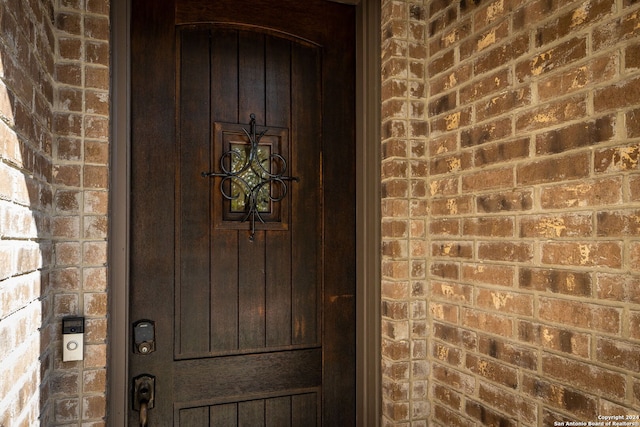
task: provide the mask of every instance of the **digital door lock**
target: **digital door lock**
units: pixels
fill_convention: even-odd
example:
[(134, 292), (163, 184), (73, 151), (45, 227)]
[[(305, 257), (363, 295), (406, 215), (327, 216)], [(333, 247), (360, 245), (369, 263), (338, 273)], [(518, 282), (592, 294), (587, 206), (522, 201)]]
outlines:
[(69, 316), (62, 318), (63, 350), (63, 362), (72, 361), (78, 361), (83, 360), (84, 327), (84, 317)]
[(133, 324), (134, 346), (134, 352), (139, 354), (146, 355), (155, 351), (155, 323), (150, 320), (139, 320)]

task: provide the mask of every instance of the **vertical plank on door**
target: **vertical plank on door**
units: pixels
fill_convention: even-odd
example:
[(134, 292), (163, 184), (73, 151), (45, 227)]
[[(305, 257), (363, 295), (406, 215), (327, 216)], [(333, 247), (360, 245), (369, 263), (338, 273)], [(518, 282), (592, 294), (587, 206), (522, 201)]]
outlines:
[(179, 425), (184, 427), (189, 426), (209, 426), (210, 424), (209, 412), (210, 412), (208, 407), (200, 407), (196, 408), (192, 408), (182, 409), (179, 412)]
[(319, 58), (317, 49), (296, 44), (292, 48), (292, 122), (297, 125), (291, 131), (295, 162), (299, 165), (299, 170), (308, 171), (296, 184), (296, 191), (292, 194), (293, 230), (292, 238), (295, 246), (292, 259), (293, 339), (293, 344), (314, 344), (319, 342), (319, 330), (320, 324), (316, 307), (320, 283), (318, 271), (320, 266), (319, 249), (321, 242), (315, 238), (322, 235), (320, 231), (320, 219), (322, 205), (320, 190), (321, 161), (320, 157), (321, 129), (320, 120), (321, 90), (319, 86)]
[(318, 403), (318, 393), (308, 393), (306, 394), (296, 395), (292, 396), (292, 425), (309, 427), (318, 425), (318, 411), (317, 407)]
[[(212, 223), (211, 260), (211, 347), (213, 352), (238, 349), (238, 252), (238, 231), (218, 229)], [(213, 127), (213, 122), (235, 123), (237, 121), (238, 95), (237, 44), (238, 36), (236, 31), (219, 29), (212, 32), (211, 39), (211, 123), (209, 127)], [(222, 198), (219, 187), (219, 180), (210, 179), (212, 204), (211, 209), (222, 209)], [(211, 158), (211, 168), (219, 168), (219, 156)], [(223, 153), (219, 148), (218, 153)]]
[[(291, 344), (292, 327), (291, 322), (291, 235), (290, 230), (267, 231), (266, 276), (266, 346), (285, 346)], [(267, 127), (273, 127), (290, 128), (290, 41), (269, 37), (266, 41), (266, 123)], [(287, 174), (295, 176), (295, 165), (291, 161), (291, 148), (289, 148), (287, 162)], [(289, 193), (297, 191), (295, 182), (286, 182)], [(280, 212), (286, 222), (291, 218), (291, 212)], [(290, 203), (280, 202), (282, 208), (290, 209)], [(291, 142), (287, 140), (281, 142), (290, 146)]]
[(264, 427), (264, 423), (265, 409), (264, 400), (251, 400), (253, 401), (239, 402), (238, 405), (238, 427)]
[(239, 317), (239, 349), (252, 349), (264, 347), (265, 341), (265, 231), (256, 231), (253, 241), (249, 240), (249, 232), (239, 231), (239, 248), (241, 256), (238, 281), (239, 291), (238, 305)]
[[(249, 240), (249, 219), (246, 223), (247, 228), (238, 232), (239, 246), (239, 309), (239, 348), (244, 349), (265, 347), (265, 252), (266, 244), (264, 231), (256, 231), (253, 242)], [(239, 123), (248, 125), (250, 114), (255, 114), (257, 125), (265, 125), (265, 78), (264, 35), (255, 33), (241, 32), (238, 39), (238, 99)]]
[(265, 405), (265, 425), (268, 427), (291, 427), (291, 396), (285, 396), (283, 397), (271, 398), (266, 400)]
[(256, 114), (256, 123), (259, 125), (265, 125), (265, 83), (264, 60), (264, 35), (253, 33), (241, 32), (239, 36), (239, 79), (238, 77), (239, 85), (238, 89), (239, 97), (239, 117), (238, 119), (240, 123), (248, 123), (250, 114)]
[(217, 405), (210, 407), (210, 427), (236, 427), (238, 424), (238, 409), (236, 403), (230, 403), (228, 404), (223, 404)]
[(177, 238), (176, 299), (177, 314), (176, 327), (176, 354), (209, 352), (209, 329), (210, 325), (209, 298), (210, 287), (209, 282), (209, 246), (211, 218), (209, 192), (210, 181), (201, 177), (201, 172), (210, 170), (210, 142), (211, 138), (209, 96), (209, 31), (180, 31), (180, 49), (179, 126), (179, 168), (177, 182), (177, 198), (176, 213), (178, 220)]

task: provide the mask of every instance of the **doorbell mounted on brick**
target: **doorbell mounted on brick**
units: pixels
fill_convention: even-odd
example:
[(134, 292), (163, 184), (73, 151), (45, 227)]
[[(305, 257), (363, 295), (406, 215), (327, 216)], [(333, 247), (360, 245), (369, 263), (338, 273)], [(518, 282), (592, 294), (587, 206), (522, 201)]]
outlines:
[(83, 353), (84, 317), (68, 316), (62, 319), (63, 349), (63, 362), (72, 361), (78, 361), (83, 360)]

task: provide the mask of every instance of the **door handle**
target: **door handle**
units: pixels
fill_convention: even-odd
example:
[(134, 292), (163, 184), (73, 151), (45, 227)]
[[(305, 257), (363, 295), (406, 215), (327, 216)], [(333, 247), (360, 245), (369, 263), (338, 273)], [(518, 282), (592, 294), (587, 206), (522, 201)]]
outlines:
[(155, 396), (155, 377), (148, 374), (143, 374), (135, 378), (134, 377), (133, 392), (133, 406), (134, 410), (139, 411), (140, 427), (146, 427), (148, 422), (148, 410), (154, 408)]

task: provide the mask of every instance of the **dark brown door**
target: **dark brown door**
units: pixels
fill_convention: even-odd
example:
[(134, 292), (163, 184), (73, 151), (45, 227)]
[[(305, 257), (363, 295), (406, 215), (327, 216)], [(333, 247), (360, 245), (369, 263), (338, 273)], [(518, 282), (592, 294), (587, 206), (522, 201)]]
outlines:
[[(350, 426), (355, 424), (355, 310), (354, 43), (354, 8), (323, 0), (299, 1), (178, 0), (174, 1), (134, 0), (132, 8), (132, 86), (131, 255), (130, 263), (132, 342), (129, 364), (131, 390), (130, 425), (137, 425), (140, 412), (134, 392), (134, 380), (144, 374), (154, 379), (153, 408), (148, 410), (148, 426), (313, 426)], [(156, 337), (151, 351), (136, 351), (134, 325), (137, 320), (152, 320)], [(257, 143), (254, 163), (250, 163), (252, 141)]]

